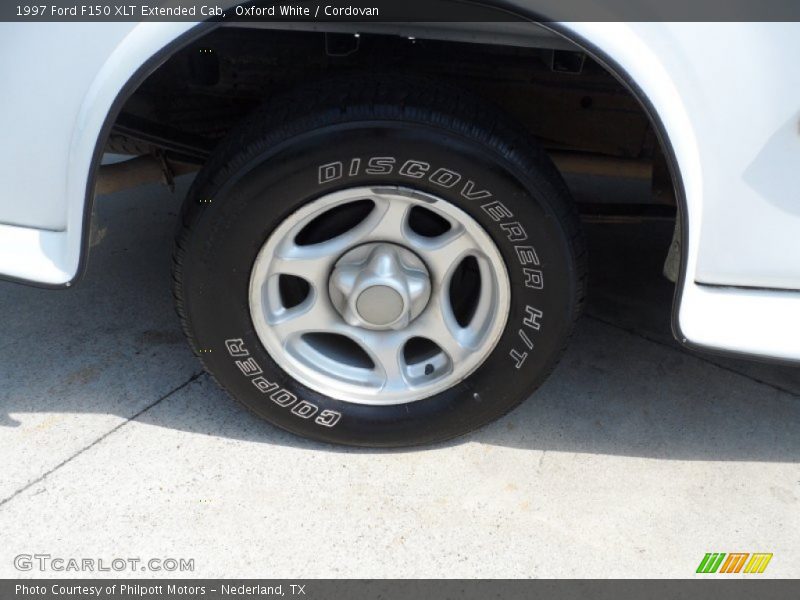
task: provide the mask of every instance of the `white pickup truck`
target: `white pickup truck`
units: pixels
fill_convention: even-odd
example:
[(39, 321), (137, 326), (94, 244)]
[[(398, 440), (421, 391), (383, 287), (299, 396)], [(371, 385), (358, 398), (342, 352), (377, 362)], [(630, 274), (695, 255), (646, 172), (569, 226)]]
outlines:
[[(689, 347), (783, 361), (800, 361), (800, 40), (797, 23), (492, 22), (466, 23), (216, 22), (1, 23), (0, 60), (0, 276), (16, 281), (55, 288), (75, 286), (88, 260), (94, 196), (144, 182), (197, 171), (178, 222), (174, 258), (174, 293), (186, 335), (206, 368), (229, 393), (266, 420), (300, 435), (335, 443), (372, 446), (421, 444), (456, 436), (498, 418), (531, 394), (554, 368), (581, 310), (587, 273), (579, 210), (562, 175), (573, 173), (647, 179), (654, 190), (652, 201), (625, 210), (658, 211), (676, 217), (673, 243), (664, 249), (666, 274), (676, 282), (672, 331)], [(531, 2), (516, 0), (503, 6), (525, 17)], [(104, 152), (129, 155), (125, 162), (102, 165)]]

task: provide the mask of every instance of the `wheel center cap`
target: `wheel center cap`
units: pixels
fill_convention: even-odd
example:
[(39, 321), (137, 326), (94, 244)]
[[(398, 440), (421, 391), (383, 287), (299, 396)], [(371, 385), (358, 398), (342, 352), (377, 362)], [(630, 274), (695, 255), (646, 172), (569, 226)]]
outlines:
[(361, 319), (375, 326), (386, 326), (392, 323), (402, 316), (405, 307), (402, 295), (387, 285), (374, 285), (361, 292), (356, 301), (356, 310)]
[(430, 296), (430, 279), (424, 263), (411, 251), (397, 244), (380, 242), (359, 246), (345, 253), (337, 262), (329, 280), (329, 292), (332, 303), (348, 324), (371, 329), (402, 329), (422, 312)]

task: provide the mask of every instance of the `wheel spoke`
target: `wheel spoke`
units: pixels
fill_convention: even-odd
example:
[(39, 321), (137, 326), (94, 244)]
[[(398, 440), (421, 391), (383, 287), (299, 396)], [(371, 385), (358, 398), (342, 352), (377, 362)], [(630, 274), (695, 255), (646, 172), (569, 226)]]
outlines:
[(446, 282), (451, 271), (459, 264), (462, 259), (471, 254), (475, 255), (480, 253), (474, 241), (463, 228), (458, 228), (430, 240), (417, 235), (408, 240), (422, 253), (434, 279), (440, 282)]
[(396, 198), (385, 199), (377, 194), (373, 199), (376, 208), (365, 221), (363, 234), (370, 239), (400, 243), (405, 242), (408, 213), (411, 205), (404, 199)]
[(411, 326), (408, 330), (410, 337), (419, 337), (427, 339), (433, 342), (446, 353), (453, 363), (459, 362), (472, 352), (470, 348), (462, 344), (459, 334), (462, 331), (449, 307), (445, 304), (446, 300), (441, 293), (436, 293), (431, 299), (429, 305), (424, 312)]
[(273, 258), (270, 271), (274, 274), (292, 275), (303, 279), (322, 292), (324, 292), (328, 273), (335, 256), (331, 255), (329, 260), (325, 260), (325, 255), (315, 256), (310, 253), (296, 252), (277, 255)]
[(279, 316), (276, 322), (272, 323), (272, 327), (280, 338), (287, 339), (306, 333), (323, 332), (330, 332), (336, 329), (339, 318), (326, 296), (313, 293), (308, 299), (296, 307), (284, 310)]
[(362, 347), (372, 359), (383, 378), (384, 382), (383, 388), (387, 390), (397, 390), (402, 389), (406, 386), (402, 362), (402, 353), (404, 342), (408, 337), (404, 334), (384, 332), (365, 332), (359, 331), (358, 340)]

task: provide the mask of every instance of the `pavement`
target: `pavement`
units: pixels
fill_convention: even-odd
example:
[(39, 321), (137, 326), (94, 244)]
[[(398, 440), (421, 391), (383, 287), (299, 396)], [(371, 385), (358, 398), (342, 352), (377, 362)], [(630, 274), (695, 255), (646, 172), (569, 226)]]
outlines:
[[(85, 279), (70, 291), (52, 291), (0, 283), (0, 454), (4, 458), (0, 485), (0, 577), (76, 576), (309, 577), (691, 577), (706, 552), (769, 552), (775, 555), (762, 577), (800, 577), (800, 370), (691, 353), (677, 346), (668, 330), (673, 286), (659, 275), (671, 232), (669, 222), (588, 226), (592, 276), (588, 309), (563, 360), (546, 384), (520, 408), (488, 427), (446, 444), (406, 451), (373, 451), (330, 447), (300, 439), (257, 420), (219, 390), (187, 348), (171, 304), (169, 260), (175, 218), (186, 180), (174, 195), (155, 185), (98, 199), (94, 245)], [(16, 569), (15, 557), (26, 554), (103, 561), (106, 568), (116, 558), (193, 560), (193, 571), (134, 570), (91, 572)]]

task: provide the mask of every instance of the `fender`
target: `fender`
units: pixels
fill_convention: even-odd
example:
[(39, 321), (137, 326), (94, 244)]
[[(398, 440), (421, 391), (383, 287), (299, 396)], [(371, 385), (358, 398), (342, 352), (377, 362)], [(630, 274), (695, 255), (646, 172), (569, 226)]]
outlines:
[[(54, 144), (54, 148), (65, 147), (66, 165), (54, 164), (47, 191), (49, 197), (40, 197), (46, 190), (38, 190), (39, 195), (27, 199), (28, 208), (35, 206), (40, 210), (31, 212), (30, 222), (14, 223), (14, 216), (0, 215), (0, 278), (54, 290), (69, 287), (78, 281), (85, 271), (88, 254), (90, 226), (96, 176), (111, 128), (125, 102), (143, 81), (177, 50), (216, 27), (211, 23), (140, 23), (119, 32), (119, 39), (83, 93), (76, 114), (60, 114), (61, 118), (74, 123), (70, 136)], [(14, 66), (0, 63), (0, 73)], [(13, 106), (6, 112), (10, 120), (15, 112)], [(50, 206), (60, 199), (58, 212)]]

